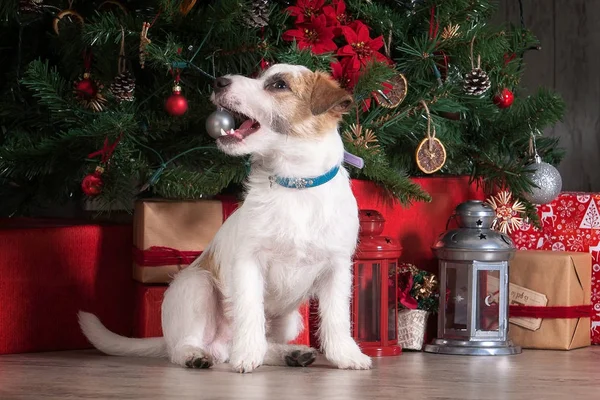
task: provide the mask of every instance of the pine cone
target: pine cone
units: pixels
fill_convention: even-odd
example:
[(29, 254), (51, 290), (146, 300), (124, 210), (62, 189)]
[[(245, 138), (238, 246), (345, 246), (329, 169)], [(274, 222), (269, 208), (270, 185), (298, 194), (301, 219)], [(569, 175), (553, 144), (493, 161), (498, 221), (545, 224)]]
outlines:
[(252, 2), (251, 9), (245, 19), (247, 25), (252, 28), (260, 28), (265, 26), (269, 23), (271, 0), (254, 0)]
[(129, 71), (125, 71), (117, 76), (113, 82), (110, 86), (110, 91), (115, 97), (119, 103), (125, 101), (134, 101), (135, 80)]
[(487, 74), (480, 68), (476, 68), (464, 75), (464, 89), (467, 95), (479, 96), (483, 94), (490, 89), (491, 83), (489, 78)]
[(41, 13), (43, 12), (43, 8), (42, 8), (44, 0), (19, 0), (19, 11), (23, 13)]

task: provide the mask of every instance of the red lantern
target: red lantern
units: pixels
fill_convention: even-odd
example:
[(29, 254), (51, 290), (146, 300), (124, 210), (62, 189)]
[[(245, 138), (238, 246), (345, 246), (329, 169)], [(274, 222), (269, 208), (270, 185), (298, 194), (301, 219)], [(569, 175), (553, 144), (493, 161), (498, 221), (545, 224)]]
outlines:
[(397, 289), (398, 281), (397, 270), (398, 262), (401, 252), (401, 247), (397, 240), (389, 237), (380, 236), (384, 228), (385, 220), (379, 212), (372, 210), (359, 210), (360, 230), (359, 243), (354, 259), (354, 267), (352, 309), (353, 336), (363, 352), (371, 357), (394, 356), (401, 354), (401, 348), (398, 344), (397, 297)]

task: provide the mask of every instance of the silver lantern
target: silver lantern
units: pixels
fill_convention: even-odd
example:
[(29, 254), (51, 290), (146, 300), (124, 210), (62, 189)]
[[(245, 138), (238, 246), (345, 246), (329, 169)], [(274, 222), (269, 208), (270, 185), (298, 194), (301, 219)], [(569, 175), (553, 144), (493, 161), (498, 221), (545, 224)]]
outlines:
[(470, 355), (507, 355), (521, 353), (521, 348), (514, 345), (508, 338), (508, 322), (509, 268), (508, 261), (514, 256), (515, 247), (511, 239), (505, 235), (491, 229), (496, 215), (493, 209), (486, 203), (479, 201), (467, 201), (457, 207), (453, 216), (460, 227), (443, 233), (431, 248), (439, 261), (440, 302), (438, 318), (438, 338), (424, 348), (426, 352), (447, 354)]

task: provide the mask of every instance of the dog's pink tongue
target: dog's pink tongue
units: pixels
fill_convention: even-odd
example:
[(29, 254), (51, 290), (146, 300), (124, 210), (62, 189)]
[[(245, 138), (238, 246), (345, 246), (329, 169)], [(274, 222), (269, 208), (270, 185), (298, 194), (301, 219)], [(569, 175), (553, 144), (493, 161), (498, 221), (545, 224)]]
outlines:
[(254, 123), (254, 121), (250, 119), (244, 121), (241, 125), (237, 130), (242, 134), (246, 133), (252, 127)]

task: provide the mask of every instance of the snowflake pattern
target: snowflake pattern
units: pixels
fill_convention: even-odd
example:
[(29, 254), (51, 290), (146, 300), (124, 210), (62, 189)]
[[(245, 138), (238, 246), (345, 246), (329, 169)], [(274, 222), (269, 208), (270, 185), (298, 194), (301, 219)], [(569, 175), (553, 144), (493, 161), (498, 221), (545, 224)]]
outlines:
[[(559, 251), (577, 251), (582, 252), (589, 251), (593, 258), (591, 288), (591, 295), (592, 305), (595, 311), (591, 321), (598, 323), (600, 318), (600, 193), (581, 193), (563, 192), (552, 203), (537, 207), (538, 216), (542, 222), (543, 228), (541, 232), (530, 223), (524, 223), (522, 227), (510, 235), (519, 249), (535, 249)], [(592, 343), (600, 345), (600, 329), (591, 332)]]
[(560, 216), (564, 218), (570, 218), (575, 211), (574, 201), (570, 200), (561, 200), (558, 206), (557, 205), (557, 210)]
[(600, 302), (600, 288), (596, 287), (595, 286), (592, 290), (591, 295), (591, 300), (593, 303), (597, 303)]

